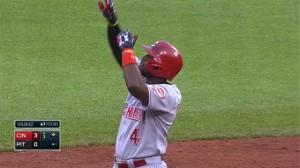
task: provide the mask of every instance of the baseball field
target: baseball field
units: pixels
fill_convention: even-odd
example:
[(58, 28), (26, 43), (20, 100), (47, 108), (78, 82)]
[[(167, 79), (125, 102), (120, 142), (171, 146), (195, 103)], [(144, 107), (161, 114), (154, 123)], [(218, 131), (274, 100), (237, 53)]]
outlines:
[[(170, 155), (167, 154), (167, 162), (171, 163), (170, 167), (187, 167), (188, 159), (184, 159), (185, 153), (191, 150), (185, 143), (202, 143), (202, 145), (191, 144), (195, 152), (189, 155), (196, 155), (198, 165), (193, 167), (205, 167), (222, 167), (222, 161), (231, 160), (226, 167), (251, 167), (257, 160), (262, 167), (275, 167), (276, 161), (283, 165), (277, 167), (299, 167), (300, 116), (299, 91), (299, 0), (154, 0), (150, 1), (140, 0), (114, 0), (121, 28), (130, 30), (140, 36), (135, 46), (135, 51), (138, 57), (145, 55), (140, 45), (149, 45), (160, 39), (172, 42), (181, 52), (184, 62), (183, 71), (170, 83), (176, 83), (182, 94), (182, 102), (177, 118), (171, 128), (168, 139), (170, 143)], [(108, 165), (113, 162), (113, 148), (127, 92), (121, 70), (112, 56), (107, 40), (106, 21), (99, 12), (96, 0), (0, 0), (0, 161), (0, 167), (17, 167), (16, 159), (20, 160), (20, 165), (32, 157), (35, 161), (25, 163), (30, 167), (46, 167), (55, 162), (60, 167), (106, 167), (102, 159), (107, 158)], [(14, 120), (60, 120), (62, 150), (58, 152), (12, 152), (14, 148)], [(258, 157), (251, 160), (246, 150), (260, 151), (262, 145), (271, 151), (253, 155)], [(45, 155), (52, 156), (45, 163), (37, 160)], [(220, 157), (204, 165), (211, 157)], [(76, 152), (83, 152), (87, 158), (82, 157)], [(284, 156), (290, 159), (278, 160)], [(205, 150), (217, 152), (215, 153), (205, 152)], [(229, 153), (238, 149), (242, 151)], [(238, 161), (239, 157), (246, 161)], [(239, 148), (238, 144), (245, 145)], [(72, 163), (72, 157), (76, 162)]]

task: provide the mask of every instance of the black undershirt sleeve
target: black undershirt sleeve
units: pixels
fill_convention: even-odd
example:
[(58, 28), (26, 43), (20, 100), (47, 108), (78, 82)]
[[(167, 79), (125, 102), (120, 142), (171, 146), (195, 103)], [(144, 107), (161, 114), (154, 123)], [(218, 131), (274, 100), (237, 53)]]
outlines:
[(117, 42), (117, 36), (121, 31), (118, 25), (113, 25), (115, 26), (108, 26), (108, 38), (109, 44), (113, 53), (113, 54), (115, 58), (121, 67), (122, 65), (122, 52)]

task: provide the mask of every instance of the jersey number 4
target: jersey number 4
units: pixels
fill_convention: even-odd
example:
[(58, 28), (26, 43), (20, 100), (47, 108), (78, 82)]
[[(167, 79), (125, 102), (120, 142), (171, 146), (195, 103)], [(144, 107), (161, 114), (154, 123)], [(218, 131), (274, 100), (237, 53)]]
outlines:
[(138, 143), (139, 139), (138, 132), (139, 134), (139, 129), (134, 129), (134, 130), (130, 137), (130, 140), (133, 141), (134, 144), (136, 145)]

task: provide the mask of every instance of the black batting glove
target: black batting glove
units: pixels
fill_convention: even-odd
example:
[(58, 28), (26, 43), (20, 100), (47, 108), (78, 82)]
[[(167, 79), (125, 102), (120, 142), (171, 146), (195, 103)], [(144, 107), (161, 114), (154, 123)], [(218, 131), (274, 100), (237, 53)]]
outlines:
[(124, 48), (128, 48), (132, 49), (134, 45), (136, 40), (132, 35), (130, 31), (126, 30), (121, 32), (120, 32), (117, 37), (117, 42), (121, 50), (126, 49)]
[(105, 0), (105, 4), (102, 3), (104, 2), (99, 1), (98, 4), (100, 11), (107, 20), (108, 21), (110, 25), (115, 25), (117, 23), (116, 10), (115, 12), (114, 1), (112, 0)]

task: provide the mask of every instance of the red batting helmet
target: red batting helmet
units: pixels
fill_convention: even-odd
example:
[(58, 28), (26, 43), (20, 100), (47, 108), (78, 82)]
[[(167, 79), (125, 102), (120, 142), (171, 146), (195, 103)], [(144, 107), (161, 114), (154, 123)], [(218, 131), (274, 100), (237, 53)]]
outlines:
[(178, 74), (182, 67), (183, 63), (181, 56), (181, 55), (177, 49), (171, 44), (165, 41), (157, 41), (156, 43), (150, 46), (142, 45), (143, 49), (150, 55), (154, 57), (154, 59), (148, 61), (147, 68), (148, 72), (154, 76), (165, 78), (169, 80), (171, 80)]

